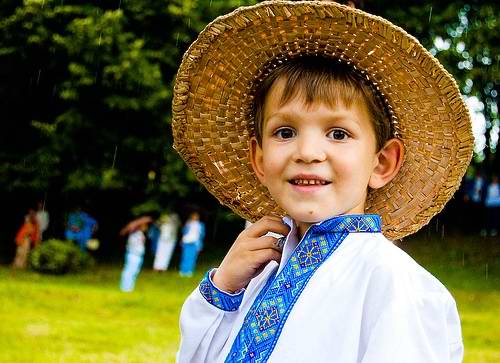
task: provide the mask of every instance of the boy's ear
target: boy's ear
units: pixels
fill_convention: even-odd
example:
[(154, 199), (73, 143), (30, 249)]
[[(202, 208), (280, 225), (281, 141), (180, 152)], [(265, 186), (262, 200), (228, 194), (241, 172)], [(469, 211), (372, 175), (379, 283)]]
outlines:
[(249, 151), (250, 155), (249, 155), (252, 167), (257, 177), (262, 184), (264, 184), (263, 158), (263, 152), (261, 147), (254, 136), (249, 141)]
[(394, 138), (387, 141), (380, 151), (377, 153), (374, 168), (368, 184), (370, 188), (376, 189), (381, 188), (392, 180), (398, 173), (402, 164), (404, 153), (404, 147), (401, 140)]

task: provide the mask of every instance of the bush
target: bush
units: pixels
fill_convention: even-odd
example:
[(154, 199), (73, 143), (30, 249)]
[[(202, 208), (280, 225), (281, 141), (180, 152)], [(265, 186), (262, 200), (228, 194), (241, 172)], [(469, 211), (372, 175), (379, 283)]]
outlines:
[(35, 270), (43, 273), (56, 274), (64, 274), (70, 272), (76, 272), (91, 266), (94, 262), (91, 256), (86, 253), (81, 251), (73, 242), (51, 239), (41, 244), (34, 249), (30, 256), (30, 261), (31, 267)]

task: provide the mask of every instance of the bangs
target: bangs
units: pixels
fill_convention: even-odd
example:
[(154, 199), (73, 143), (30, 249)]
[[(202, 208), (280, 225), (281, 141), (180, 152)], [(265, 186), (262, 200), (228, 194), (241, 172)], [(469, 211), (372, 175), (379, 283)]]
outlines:
[(328, 73), (324, 73), (319, 70), (307, 70), (298, 69), (290, 75), (284, 75), (278, 79), (286, 78), (286, 83), (281, 96), (280, 101), (281, 107), (293, 99), (298, 98), (307, 106), (315, 102), (322, 102), (333, 108), (341, 104), (347, 108), (360, 101), (364, 100), (363, 94), (352, 80), (347, 77), (337, 77), (336, 74)]

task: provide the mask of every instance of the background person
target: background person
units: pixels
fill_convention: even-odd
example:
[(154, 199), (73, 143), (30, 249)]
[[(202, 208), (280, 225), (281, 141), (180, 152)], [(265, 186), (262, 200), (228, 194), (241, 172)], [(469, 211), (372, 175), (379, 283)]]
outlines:
[(130, 292), (134, 290), (136, 281), (143, 264), (145, 249), (146, 237), (145, 233), (148, 229), (148, 225), (152, 222), (152, 219), (148, 217), (141, 217), (131, 222), (122, 230), (120, 234), (128, 234), (124, 267), (122, 271), (120, 283), (120, 289), (124, 292)]
[(170, 263), (173, 252), (174, 251), (177, 239), (177, 234), (180, 223), (179, 218), (176, 213), (168, 213), (161, 215), (158, 222), (160, 231), (155, 257), (153, 267), (154, 271), (166, 271)]
[(16, 234), (15, 241), (17, 246), (16, 250), (16, 254), (12, 265), (14, 269), (15, 268), (24, 269), (27, 265), (27, 261), (29, 253), (32, 247), (36, 247), (40, 241), (40, 235), (39, 228), (36, 216), (36, 212), (32, 209), (30, 209), (25, 219), (23, 224)]
[(179, 275), (185, 277), (191, 277), (195, 271), (197, 258), (199, 253), (203, 247), (203, 241), (205, 234), (205, 228), (204, 223), (200, 221), (200, 216), (198, 212), (192, 212), (182, 230), (182, 251)]

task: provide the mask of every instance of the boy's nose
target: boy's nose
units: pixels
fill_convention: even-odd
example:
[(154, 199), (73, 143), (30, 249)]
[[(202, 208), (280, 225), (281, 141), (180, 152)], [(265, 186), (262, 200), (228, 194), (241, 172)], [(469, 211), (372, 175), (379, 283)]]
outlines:
[(308, 163), (325, 161), (326, 157), (326, 154), (322, 145), (322, 141), (315, 137), (308, 137), (304, 136), (300, 137), (297, 143), (297, 147), (295, 153), (295, 161)]

